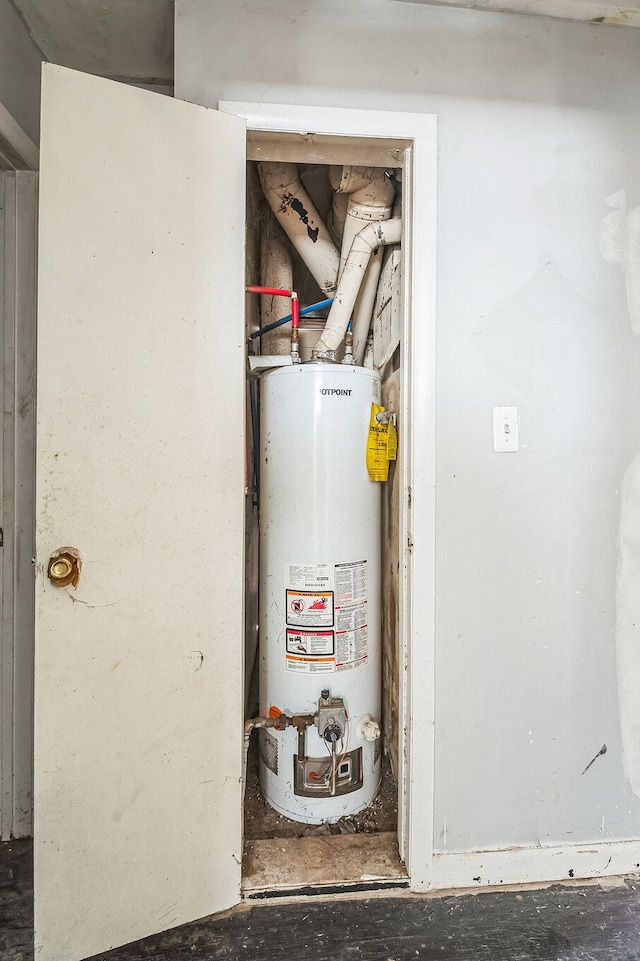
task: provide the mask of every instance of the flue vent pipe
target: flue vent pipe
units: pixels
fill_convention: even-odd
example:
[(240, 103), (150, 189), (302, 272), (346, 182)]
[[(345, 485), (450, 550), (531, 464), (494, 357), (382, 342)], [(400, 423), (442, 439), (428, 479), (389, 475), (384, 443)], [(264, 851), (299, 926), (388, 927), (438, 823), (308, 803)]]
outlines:
[(336, 351), (343, 339), (368, 265), (372, 257), (381, 246), (400, 243), (402, 234), (402, 219), (394, 219), (383, 222), (370, 223), (355, 236), (342, 273), (336, 294), (324, 329), (313, 349), (313, 358), (334, 360)]
[(302, 184), (295, 163), (261, 162), (257, 168), (265, 196), (272, 210), (322, 291), (332, 296), (336, 288), (340, 259), (336, 248), (327, 229), (307, 192)]
[(333, 195), (331, 211), (328, 216), (328, 229), (337, 246), (341, 248), (345, 224), (349, 199), (348, 195), (335, 191)]
[[(342, 236), (341, 263), (340, 273), (344, 269), (354, 238), (366, 224), (389, 220), (392, 216), (395, 193), (394, 187), (383, 168), (344, 165), (331, 167), (331, 182), (336, 192), (336, 198), (343, 194), (349, 195)], [(382, 251), (378, 250), (371, 257), (354, 309), (353, 338), (354, 359), (356, 364), (362, 364), (382, 265)]]
[(342, 244), (340, 266), (340, 273), (343, 270), (355, 237), (367, 223), (389, 220), (392, 216), (395, 192), (392, 184), (383, 168), (347, 165), (331, 167), (330, 176), (332, 186), (336, 193), (348, 195), (348, 201), (342, 234)]

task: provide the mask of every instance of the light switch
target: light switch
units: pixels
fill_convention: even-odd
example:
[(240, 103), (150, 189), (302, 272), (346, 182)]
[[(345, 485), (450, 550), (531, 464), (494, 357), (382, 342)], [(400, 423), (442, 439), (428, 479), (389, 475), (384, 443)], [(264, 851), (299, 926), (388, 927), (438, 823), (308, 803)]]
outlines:
[(493, 410), (494, 452), (516, 452), (519, 448), (519, 428), (518, 407), (495, 407)]

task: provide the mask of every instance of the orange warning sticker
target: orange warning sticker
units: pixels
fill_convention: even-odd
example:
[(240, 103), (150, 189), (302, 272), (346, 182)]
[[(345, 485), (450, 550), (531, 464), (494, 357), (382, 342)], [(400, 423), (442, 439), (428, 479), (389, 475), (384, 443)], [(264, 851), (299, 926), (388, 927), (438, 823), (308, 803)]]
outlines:
[(331, 590), (326, 592), (290, 590), (286, 591), (286, 619), (287, 625), (297, 627), (333, 627), (334, 613), (334, 594)]
[(320, 657), (286, 654), (286, 663), (287, 671), (298, 673), (333, 673), (335, 669), (335, 660), (333, 656), (329, 657)]

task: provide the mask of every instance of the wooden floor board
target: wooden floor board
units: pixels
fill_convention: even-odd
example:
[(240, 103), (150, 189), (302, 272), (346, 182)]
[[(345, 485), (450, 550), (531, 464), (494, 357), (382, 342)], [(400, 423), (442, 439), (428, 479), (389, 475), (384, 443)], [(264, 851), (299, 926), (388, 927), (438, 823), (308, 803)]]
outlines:
[(243, 890), (248, 894), (270, 890), (275, 887), (281, 890), (307, 888), (405, 878), (406, 870), (398, 855), (397, 836), (393, 833), (379, 833), (370, 835), (358, 834), (347, 836), (312, 837), (288, 839), (283, 838), (249, 841), (245, 842), (245, 853), (243, 867)]

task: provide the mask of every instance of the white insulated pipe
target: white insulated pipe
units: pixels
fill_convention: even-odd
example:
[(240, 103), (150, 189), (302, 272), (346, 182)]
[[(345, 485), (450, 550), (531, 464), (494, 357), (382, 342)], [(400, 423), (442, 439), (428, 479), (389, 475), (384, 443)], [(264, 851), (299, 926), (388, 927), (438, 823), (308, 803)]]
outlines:
[(340, 273), (343, 270), (355, 237), (367, 223), (388, 220), (392, 216), (395, 191), (383, 168), (346, 165), (332, 167), (330, 173), (331, 183), (336, 193), (349, 195), (343, 230), (340, 264)]
[(373, 339), (370, 335), (367, 339), (362, 365), (366, 369), (374, 369), (374, 354)]
[[(344, 222), (340, 274), (344, 268), (355, 237), (367, 223), (389, 220), (392, 216), (395, 197), (394, 188), (383, 168), (344, 165), (331, 168), (331, 182), (338, 196), (346, 193), (349, 198)], [(353, 350), (355, 364), (362, 365), (382, 264), (382, 251), (378, 250), (371, 258), (354, 308), (353, 337)]]
[(321, 289), (327, 296), (333, 296), (336, 289), (340, 260), (337, 250), (326, 227), (300, 179), (297, 166), (291, 163), (261, 162), (257, 168), (265, 196), (273, 212)]
[[(273, 218), (269, 217), (269, 221), (264, 225), (261, 240), (260, 261), (262, 286), (289, 290), (293, 289), (293, 272), (290, 246), (282, 230)], [(291, 325), (283, 325), (263, 335), (262, 340), (262, 353), (273, 355), (285, 355), (290, 353)], [(290, 303), (284, 298), (271, 295), (261, 295), (261, 327), (265, 327), (290, 313)]]
[(332, 206), (328, 220), (328, 228), (337, 246), (341, 246), (344, 232), (349, 196), (343, 193), (334, 192), (332, 202)]
[(372, 257), (382, 246), (400, 243), (402, 235), (402, 220), (398, 219), (370, 223), (356, 235), (345, 263), (325, 327), (313, 349), (313, 357), (334, 360), (336, 351), (343, 339), (356, 302), (365, 273)]
[(353, 348), (354, 364), (362, 365), (373, 314), (379, 281), (382, 268), (383, 256), (382, 248), (379, 248), (372, 256), (367, 267), (354, 308), (353, 323)]

